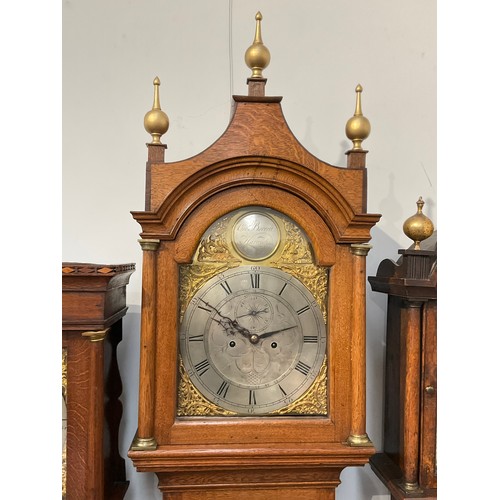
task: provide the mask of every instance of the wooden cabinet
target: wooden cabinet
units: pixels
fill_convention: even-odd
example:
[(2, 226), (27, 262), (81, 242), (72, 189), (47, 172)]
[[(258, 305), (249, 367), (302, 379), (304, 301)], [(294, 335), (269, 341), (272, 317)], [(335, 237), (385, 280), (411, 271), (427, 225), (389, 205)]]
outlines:
[(122, 405), (119, 399), (122, 389), (116, 354), (117, 346), (122, 338), (122, 318), (126, 313), (126, 286), (135, 268), (135, 264), (115, 265), (104, 265), (80, 263), (62, 263), (62, 381), (63, 403), (63, 435), (62, 496), (68, 500), (87, 499), (107, 500), (124, 498), (128, 485), (125, 475), (125, 463), (118, 451), (118, 434), (122, 411)]
[(384, 431), (383, 451), (371, 457), (370, 462), (373, 470), (389, 489), (393, 500), (400, 500), (408, 498), (437, 498), (436, 439), (437, 370), (437, 231), (432, 237), (421, 243), (422, 250), (400, 250), (401, 257), (397, 263), (387, 259), (380, 263), (376, 276), (368, 278), (373, 290), (388, 294), (385, 380)]

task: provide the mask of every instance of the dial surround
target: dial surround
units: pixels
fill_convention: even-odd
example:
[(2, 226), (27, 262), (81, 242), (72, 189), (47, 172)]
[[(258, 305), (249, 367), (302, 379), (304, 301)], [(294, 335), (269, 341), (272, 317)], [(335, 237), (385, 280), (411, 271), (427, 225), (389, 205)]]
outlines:
[(281, 409), (298, 400), (313, 383), (320, 370), (326, 352), (326, 329), (322, 313), (313, 296), (299, 280), (278, 269), (261, 266), (242, 266), (217, 275), (209, 280), (195, 293), (186, 310), (180, 329), (180, 350), (184, 365), (193, 384), (206, 399), (230, 412), (240, 415), (265, 415)]

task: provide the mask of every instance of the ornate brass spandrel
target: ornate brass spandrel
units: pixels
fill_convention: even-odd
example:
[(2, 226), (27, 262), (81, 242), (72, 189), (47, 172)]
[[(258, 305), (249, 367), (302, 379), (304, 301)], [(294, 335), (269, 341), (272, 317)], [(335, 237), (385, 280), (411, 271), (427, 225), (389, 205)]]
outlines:
[(295, 402), (284, 408), (273, 412), (272, 415), (328, 415), (327, 400), (327, 368), (326, 357), (325, 355), (321, 369), (313, 384), (305, 394)]
[(282, 251), (277, 263), (310, 264), (314, 262), (309, 242), (307, 241), (300, 228), (290, 221), (283, 219), (283, 223), (286, 231), (285, 243)]
[(304, 235), (301, 229), (292, 222), (284, 219), (283, 221), (286, 233), (285, 243), (282, 251), (277, 260), (270, 263), (275, 267), (292, 275), (304, 284), (312, 294), (320, 307), (326, 324), (327, 312), (326, 298), (327, 294), (328, 269), (315, 264), (310, 244)]
[(180, 267), (180, 321), (181, 323), (187, 306), (198, 289), (207, 281), (218, 274), (238, 265), (239, 263), (232, 261), (215, 264), (211, 263), (186, 265)]
[(196, 253), (196, 261), (200, 263), (209, 262), (240, 262), (241, 260), (238, 256), (233, 253), (227, 241), (227, 228), (230, 218), (226, 216), (220, 219), (213, 224), (201, 240)]
[(179, 355), (179, 375), (180, 381), (178, 391), (178, 397), (177, 416), (233, 416), (237, 414), (221, 408), (218, 406), (210, 402), (194, 387), (184, 366), (181, 358)]
[(305, 265), (282, 264), (280, 265), (276, 265), (275, 267), (293, 276), (303, 283), (309, 290), (318, 304), (322, 312), (323, 318), (326, 324), (327, 318), (327, 284), (328, 270), (325, 268), (317, 266), (313, 264)]
[[(193, 385), (184, 367), (181, 357), (179, 357), (179, 371), (180, 381), (178, 393), (178, 401), (177, 416), (236, 416), (237, 414), (224, 409), (208, 401)], [(327, 365), (325, 357), (320, 371), (314, 382), (307, 392), (299, 399), (286, 407), (271, 413), (270, 415), (312, 415), (319, 416), (328, 414), (327, 401)]]

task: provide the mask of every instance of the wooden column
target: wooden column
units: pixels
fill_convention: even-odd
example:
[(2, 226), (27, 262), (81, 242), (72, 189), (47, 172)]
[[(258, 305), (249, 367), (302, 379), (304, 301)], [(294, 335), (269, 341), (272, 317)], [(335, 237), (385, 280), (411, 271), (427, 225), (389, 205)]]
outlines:
[(402, 335), (403, 337), (401, 358), (403, 362), (402, 373), (406, 373), (405, 382), (402, 386), (403, 393), (402, 397), (403, 407), (402, 417), (404, 421), (403, 430), (403, 447), (404, 451), (403, 464), (403, 476), (401, 486), (406, 493), (419, 491), (419, 449), (420, 397), (421, 351), (420, 347), (421, 339), (421, 307), (424, 302), (408, 300), (404, 302), (404, 306), (401, 312)]
[(147, 143), (148, 151), (148, 159), (146, 165), (146, 173), (145, 196), (145, 210), (147, 211), (151, 210), (151, 165), (155, 163), (163, 163), (165, 160), (165, 150), (167, 149), (167, 145), (163, 144), (159, 144)]
[(143, 251), (142, 286), (141, 340), (140, 361), (140, 376), (141, 384), (139, 394), (138, 432), (130, 449), (134, 450), (156, 449), (157, 445), (154, 435), (154, 407), (155, 373), (156, 324), (156, 253), (160, 244), (160, 240), (152, 239), (141, 239), (139, 242)]
[(352, 244), (351, 249), (353, 256), (353, 267), (352, 274), (353, 288), (352, 331), (351, 356), (352, 400), (351, 431), (347, 441), (352, 446), (371, 446), (372, 444), (366, 433), (366, 256), (372, 246), (365, 244)]

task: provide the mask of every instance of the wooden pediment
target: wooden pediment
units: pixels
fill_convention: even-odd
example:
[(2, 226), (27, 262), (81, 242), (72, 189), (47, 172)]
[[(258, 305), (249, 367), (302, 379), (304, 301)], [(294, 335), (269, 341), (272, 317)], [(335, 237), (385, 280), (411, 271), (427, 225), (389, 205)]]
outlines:
[[(188, 159), (169, 163), (154, 161), (150, 162), (147, 174), (149, 194), (146, 204), (149, 210), (131, 213), (142, 226), (142, 237), (171, 240), (175, 238), (184, 221), (198, 207), (215, 196), (224, 197), (224, 193), (239, 191), (239, 195), (213, 206), (213, 221), (223, 213), (249, 203), (245, 192), (259, 188), (268, 189), (267, 195), (254, 202), (286, 212), (286, 205), (305, 203), (314, 209), (326, 223), (337, 243), (362, 243), (370, 240), (370, 229), (381, 217), (376, 214), (368, 214), (363, 211), (366, 204), (366, 169), (338, 167), (323, 162), (307, 151), (294, 136), (287, 124), (280, 105), (281, 97), (250, 96), (234, 96), (234, 111), (229, 126), (217, 141), (200, 154)], [(150, 159), (158, 158), (159, 147), (163, 156), (164, 145), (150, 145)], [(282, 208), (270, 188), (289, 195), (289, 199), (283, 201)]]

